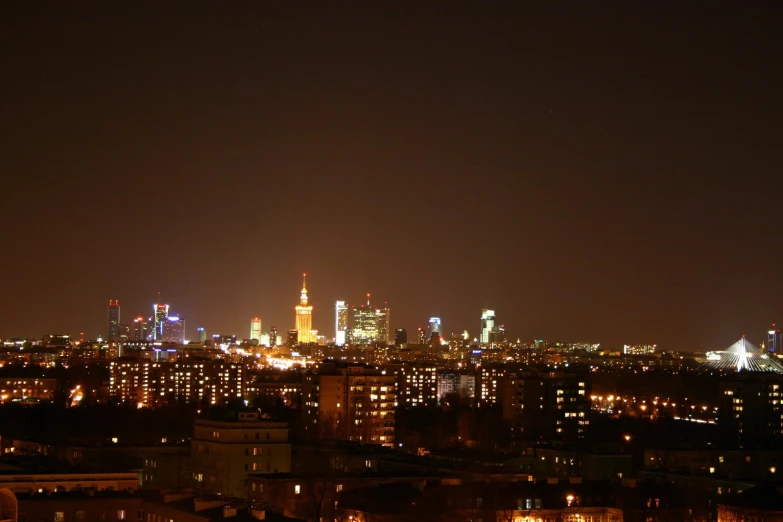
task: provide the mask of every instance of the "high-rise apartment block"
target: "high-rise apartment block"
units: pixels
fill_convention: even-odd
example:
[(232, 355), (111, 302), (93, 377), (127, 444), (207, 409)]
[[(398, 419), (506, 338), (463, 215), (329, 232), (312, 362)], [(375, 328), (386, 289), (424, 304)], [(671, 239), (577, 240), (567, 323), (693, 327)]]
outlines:
[(474, 399), (476, 390), (476, 380), (475, 375), (463, 373), (451, 372), (442, 372), (437, 374), (437, 396), (439, 403), (445, 396), (454, 394), (469, 399)]
[(642, 345), (624, 345), (623, 350), (623, 355), (647, 355), (655, 353), (658, 345), (640, 344)]
[(394, 345), (398, 347), (402, 346), (407, 344), (408, 340), (407, 339), (407, 333), (406, 329), (402, 328), (395, 329)]
[(204, 493), (219, 494), (229, 497), (245, 498), (247, 494), (246, 478), (249, 473), (287, 473), (291, 471), (291, 446), (289, 441), (288, 424), (280, 422), (273, 422), (259, 419), (258, 413), (239, 413), (236, 421), (222, 421), (199, 419), (195, 421), (194, 434), (191, 440), (191, 465), (194, 487)]
[(143, 407), (151, 407), (181, 400), (190, 403), (217, 405), (235, 398), (242, 398), (244, 382), (241, 364), (220, 360), (213, 361), (180, 359), (176, 362), (156, 362), (147, 360), (127, 359), (120, 359), (111, 362), (109, 368), (109, 394), (121, 402)]
[(435, 365), (419, 364), (391, 364), (383, 367), (389, 373), (397, 376), (398, 402), (410, 406), (436, 406), (438, 401), (437, 387), (437, 374), (438, 370)]
[(396, 376), (377, 369), (358, 365), (340, 365), (333, 363), (321, 365), (317, 373), (305, 375), (302, 388), (305, 428), (312, 438), (352, 440), (368, 444), (381, 444), (385, 446), (393, 446), (395, 438), (395, 410), (397, 398)]
[(516, 438), (530, 441), (545, 440), (575, 440), (584, 438), (588, 427), (591, 405), (585, 382), (574, 375), (561, 372), (518, 372), (512, 371), (503, 379), (501, 397), (503, 416), (512, 424), (512, 431)]
[(108, 307), (108, 316), (107, 339), (109, 341), (119, 341), (121, 337), (120, 326), (120, 305), (118, 300), (110, 300)]

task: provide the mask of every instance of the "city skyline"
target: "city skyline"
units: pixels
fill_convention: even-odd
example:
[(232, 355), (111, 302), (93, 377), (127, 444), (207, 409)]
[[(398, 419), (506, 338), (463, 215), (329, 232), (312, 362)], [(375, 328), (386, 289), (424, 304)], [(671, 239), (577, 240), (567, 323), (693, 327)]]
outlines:
[[(454, 331), (444, 330), (444, 339), (463, 337), (465, 330), (470, 334), (469, 340), (489, 344), (492, 332), (499, 333), (510, 342), (531, 343), (539, 339), (567, 342), (591, 342), (598, 343), (609, 349), (628, 349), (628, 342), (635, 345), (658, 344), (653, 340), (639, 341), (635, 339), (622, 341), (618, 344), (605, 342), (599, 338), (567, 338), (560, 336), (543, 336), (537, 335), (522, 337), (508, 331), (504, 322), (496, 318), (497, 311), (483, 307), (479, 311), (477, 325), (475, 329), (461, 327)], [(295, 317), (290, 328), (283, 323), (277, 323), (264, 321), (261, 328), (263, 314), (255, 314), (244, 321), (243, 326), (234, 331), (230, 329), (210, 329), (209, 321), (195, 320), (184, 333), (184, 339), (190, 342), (197, 342), (203, 327), (208, 329), (208, 338), (214, 335), (235, 335), (239, 341), (246, 338), (241, 332), (250, 329), (251, 333), (246, 339), (253, 339), (253, 330), (268, 336), (273, 327), (278, 331), (288, 331), (296, 329), (298, 310), (303, 306), (308, 309), (308, 321), (317, 316), (312, 313), (315, 308), (311, 303), (305, 274), (300, 292), (300, 300)], [(93, 335), (84, 330), (72, 331), (48, 331), (38, 336), (8, 335), (0, 337), (39, 338), (49, 334), (67, 334), (76, 339), (79, 333), (84, 333), (86, 339), (102, 338), (106, 341), (111, 339), (106, 335), (109, 328), (127, 326), (131, 339), (135, 339), (134, 322), (140, 320), (150, 320), (150, 326), (153, 336), (157, 330), (151, 326), (155, 323), (155, 316), (146, 317), (133, 315), (134, 319), (127, 323), (112, 320), (114, 313), (119, 317), (122, 299), (109, 299), (108, 311), (104, 308), (105, 313), (103, 331)], [(361, 308), (363, 304), (370, 305), (371, 293), (363, 295), (366, 304), (362, 299), (353, 302), (342, 299), (332, 300), (332, 308), (325, 310), (327, 317), (321, 319), (325, 324), (325, 329), (319, 329), (319, 322), (312, 323), (312, 331), (316, 331), (330, 343), (337, 340), (335, 336), (337, 326), (335, 305), (342, 308), (350, 317), (356, 307)], [(429, 339), (434, 324), (442, 325), (442, 318), (432, 316), (416, 325), (398, 324), (391, 320), (388, 327), (389, 342), (393, 342), (395, 330), (415, 331), (420, 328), (426, 332), (426, 338)], [(770, 323), (760, 331), (740, 334), (762, 345), (772, 342), (773, 350), (776, 345), (771, 339), (778, 339), (780, 335), (775, 323)], [(665, 351), (684, 351), (689, 352), (719, 350), (721, 345), (710, 346), (702, 345), (698, 348), (660, 347)], [(153, 311), (165, 310), (159, 319), (166, 319), (169, 309), (175, 309), (170, 304), (161, 302), (161, 292), (156, 295), (159, 302), (152, 304)], [(383, 308), (391, 308), (388, 302), (383, 302)], [(180, 318), (180, 314), (171, 316), (177, 322)], [(308, 338), (308, 342), (315, 342), (315, 338)], [(242, 323), (242, 318), (233, 323)], [(277, 317), (277, 313), (268, 315)]]
[(611, 346), (653, 343), (672, 350), (718, 349), (744, 334), (758, 344), (783, 314), (779, 195), (783, 190), (780, 143), (780, 7), (772, 4), (751, 8), (628, 5), (613, 11), (583, 6), (568, 13), (544, 7), (509, 4), (442, 10), (428, 5), (302, 8), (258, 4), (245, 10), (219, 11), (196, 2), (185, 9), (143, 1), (127, 6), (46, 6), (30, 3), (0, 5), (0, 47), (7, 74), (0, 90), (6, 103), (0, 146), (7, 197), (0, 336), (38, 336), (57, 331), (104, 334), (108, 299), (120, 299), (124, 320), (149, 311), (157, 293), (193, 326), (245, 336), (255, 314), (284, 335), (292, 325), (299, 273), (309, 272), (315, 328), (331, 337), (336, 299), (357, 303), (367, 291), (394, 309), (390, 328), (406, 327), (410, 337), (433, 316), (441, 317), (448, 333), (478, 333), (480, 309), (492, 308), (511, 337), (596, 341)]

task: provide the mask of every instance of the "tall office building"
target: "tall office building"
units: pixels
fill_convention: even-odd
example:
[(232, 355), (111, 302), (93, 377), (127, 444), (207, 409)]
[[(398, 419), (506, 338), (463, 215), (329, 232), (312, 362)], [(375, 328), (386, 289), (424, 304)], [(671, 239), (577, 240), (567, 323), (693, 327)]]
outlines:
[(781, 344), (781, 331), (777, 329), (775, 324), (773, 323), (771, 328), (768, 332), (767, 348), (767, 352), (776, 354), (780, 353), (782, 347)]
[(131, 335), (131, 340), (142, 341), (148, 340), (150, 333), (149, 328), (149, 324), (145, 318), (141, 316), (134, 319), (132, 326)]
[(367, 345), (376, 343), (389, 344), (389, 328), (390, 310), (387, 308), (374, 308), (370, 302), (370, 294), (367, 294), (367, 303), (353, 308), (353, 318), (352, 337), (354, 345)]
[(185, 319), (177, 316), (168, 316), (163, 324), (162, 334), (160, 339), (165, 342), (178, 343), (183, 343), (185, 339), (185, 327), (186, 323)]
[(207, 334), (205, 328), (202, 326), (196, 328), (198, 338), (198, 342), (202, 344), (206, 343), (207, 338)]
[(163, 331), (166, 320), (168, 316), (169, 305), (160, 303), (153, 305), (154, 317), (154, 325), (153, 340), (161, 340), (163, 337)]
[(432, 317), (429, 319), (428, 336), (428, 340), (431, 341), (436, 334), (440, 338), (442, 338), (442, 323), (440, 317)]
[(335, 344), (338, 346), (343, 346), (346, 344), (348, 327), (348, 307), (344, 301), (337, 301), (335, 309)]
[(288, 330), (287, 345), (290, 347), (294, 347), (298, 345), (300, 343), (299, 338), (299, 331), (295, 329)]
[(121, 333), (120, 330), (120, 305), (118, 300), (110, 300), (108, 307), (108, 318), (107, 341), (116, 341), (120, 340)]
[(254, 339), (260, 342), (262, 334), (262, 321), (259, 317), (255, 317), (251, 320), (250, 333), (250, 339), (252, 340)]
[(495, 314), (494, 310), (484, 309), (483, 308), (481, 316), (481, 331), (480, 342), (483, 344), (492, 342), (492, 336), (495, 331)]
[(399, 328), (395, 330), (395, 337), (394, 342), (395, 346), (401, 346), (407, 344), (407, 331), (403, 328)]
[(316, 337), (313, 333), (312, 328), (312, 321), (313, 307), (308, 304), (308, 293), (306, 287), (306, 274), (303, 274), (303, 285), (300, 297), (300, 303), (295, 308), (295, 328), (298, 332), (298, 342), (304, 344), (316, 342)]
[(387, 306), (380, 309), (376, 309), (376, 315), (378, 327), (378, 342), (388, 345), (390, 342), (390, 310)]
[(272, 326), (270, 329), (269, 338), (270, 336), (269, 345), (270, 347), (274, 347), (278, 345), (279, 345), (279, 337), (278, 335), (276, 326)]

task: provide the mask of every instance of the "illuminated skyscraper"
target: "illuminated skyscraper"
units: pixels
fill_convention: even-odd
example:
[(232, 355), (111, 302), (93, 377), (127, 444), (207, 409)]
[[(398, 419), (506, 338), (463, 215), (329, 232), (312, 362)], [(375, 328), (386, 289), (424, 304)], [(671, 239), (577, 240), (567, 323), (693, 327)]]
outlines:
[(288, 330), (287, 345), (290, 347), (294, 347), (298, 345), (299, 343), (299, 331), (295, 329)]
[(202, 344), (206, 343), (207, 338), (207, 334), (205, 328), (201, 326), (196, 329), (198, 337), (198, 342)]
[(766, 347), (768, 352), (776, 354), (780, 353), (782, 347), (781, 344), (781, 331), (777, 329), (775, 324), (772, 324), (772, 328), (768, 332), (768, 338)]
[(166, 342), (179, 343), (183, 343), (185, 339), (185, 327), (186, 323), (185, 319), (177, 316), (168, 316), (163, 324), (161, 340)]
[(312, 328), (312, 319), (313, 307), (308, 304), (308, 295), (306, 287), (306, 274), (303, 274), (303, 285), (300, 298), (300, 304), (295, 307), (296, 316), (295, 317), (295, 328), (298, 332), (298, 342), (301, 344), (316, 342), (316, 337), (313, 333)]
[(269, 346), (272, 347), (277, 346), (279, 343), (279, 337), (278, 335), (276, 326), (272, 326), (270, 329), (269, 338), (270, 336), (270, 342)]
[(370, 305), (370, 294), (367, 294), (367, 303), (353, 309), (353, 320), (352, 335), (353, 343), (357, 345), (367, 345), (376, 343), (389, 344), (389, 330), (390, 310), (387, 308), (377, 309)]
[(260, 342), (262, 333), (262, 321), (259, 317), (255, 317), (251, 320), (250, 333), (250, 339), (252, 340), (254, 339)]
[(401, 346), (407, 344), (407, 331), (403, 328), (399, 328), (395, 330), (395, 337), (394, 342), (395, 346)]
[(429, 319), (428, 340), (431, 341), (436, 334), (440, 338), (442, 338), (442, 323), (440, 317), (433, 317)]
[(346, 344), (346, 340), (348, 327), (348, 307), (344, 301), (337, 301), (335, 311), (335, 344), (339, 346), (343, 346)]
[(107, 341), (116, 341), (120, 340), (121, 333), (120, 330), (120, 305), (118, 300), (110, 300), (108, 307), (108, 318)]
[(144, 317), (140, 316), (135, 318), (133, 322), (131, 334), (131, 339), (139, 341), (147, 340), (150, 335), (149, 324)]
[(480, 342), (483, 344), (492, 342), (492, 337), (495, 331), (495, 314), (494, 310), (483, 309), (481, 317), (481, 331)]
[(163, 331), (166, 320), (168, 316), (169, 305), (160, 303), (153, 305), (154, 315), (154, 325), (153, 340), (162, 340), (163, 336)]

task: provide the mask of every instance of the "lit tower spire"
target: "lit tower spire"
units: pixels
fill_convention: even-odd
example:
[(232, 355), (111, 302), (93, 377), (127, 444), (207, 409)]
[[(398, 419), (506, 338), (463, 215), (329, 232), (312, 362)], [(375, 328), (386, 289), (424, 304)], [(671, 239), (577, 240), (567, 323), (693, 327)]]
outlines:
[(308, 298), (306, 286), (306, 273), (303, 273), (303, 285), (300, 298), (300, 304), (305, 307), (308, 303)]
[(300, 303), (295, 308), (295, 328), (298, 332), (298, 343), (305, 344), (317, 341), (317, 332), (312, 329), (312, 321), (313, 307), (308, 304), (308, 293), (306, 287), (306, 274), (303, 274), (303, 285), (300, 297)]

